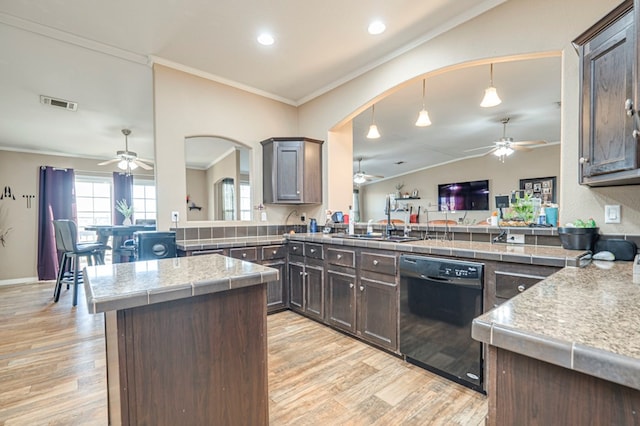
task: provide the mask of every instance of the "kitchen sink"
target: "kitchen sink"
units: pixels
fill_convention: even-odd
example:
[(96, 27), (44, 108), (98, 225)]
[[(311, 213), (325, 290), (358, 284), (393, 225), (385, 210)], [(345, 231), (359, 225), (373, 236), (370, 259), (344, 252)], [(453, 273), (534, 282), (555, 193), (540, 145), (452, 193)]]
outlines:
[(393, 235), (388, 237), (383, 235), (354, 234), (336, 233), (338, 234), (330, 234), (334, 238), (356, 239), (365, 240), (378, 241), (399, 242), (418, 241), (420, 238), (414, 237), (401, 236)]

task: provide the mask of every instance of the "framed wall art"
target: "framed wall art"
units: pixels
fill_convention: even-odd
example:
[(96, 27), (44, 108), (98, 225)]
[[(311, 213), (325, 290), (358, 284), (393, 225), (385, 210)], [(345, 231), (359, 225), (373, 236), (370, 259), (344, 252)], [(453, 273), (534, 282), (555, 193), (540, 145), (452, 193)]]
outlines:
[(519, 189), (525, 193), (537, 198), (541, 199), (542, 203), (557, 203), (556, 196), (556, 176), (552, 177), (544, 177), (538, 178), (520, 179)]

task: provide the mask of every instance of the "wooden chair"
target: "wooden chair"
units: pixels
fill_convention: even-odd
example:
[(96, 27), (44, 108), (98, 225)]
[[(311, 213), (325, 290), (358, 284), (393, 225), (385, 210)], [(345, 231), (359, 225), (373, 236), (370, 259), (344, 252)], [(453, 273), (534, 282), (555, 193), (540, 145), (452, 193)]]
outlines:
[[(111, 248), (100, 242), (79, 244), (77, 241), (77, 227), (74, 221), (65, 219), (63, 220), (53, 220), (57, 252), (62, 252), (54, 293), (54, 302), (58, 302), (61, 292), (62, 284), (66, 283), (68, 289), (71, 282), (74, 284), (73, 302), (73, 306), (77, 305), (78, 284), (83, 281), (80, 276), (81, 272), (79, 268), (79, 257), (87, 257), (88, 264), (92, 266), (92, 259), (97, 264), (104, 264), (104, 250)], [(70, 272), (66, 274), (67, 267)]]

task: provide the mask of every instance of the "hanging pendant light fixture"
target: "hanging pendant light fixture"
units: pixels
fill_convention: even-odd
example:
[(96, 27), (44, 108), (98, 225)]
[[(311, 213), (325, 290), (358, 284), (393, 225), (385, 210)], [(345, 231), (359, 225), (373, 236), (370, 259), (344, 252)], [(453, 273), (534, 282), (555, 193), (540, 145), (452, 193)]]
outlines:
[(428, 112), (425, 107), (425, 93), (426, 79), (423, 79), (422, 102), (422, 109), (419, 113), (419, 115), (415, 125), (419, 127), (424, 127), (432, 125)]
[(380, 138), (380, 134), (378, 130), (374, 120), (375, 109), (375, 105), (376, 104), (372, 105), (372, 119), (370, 127), (366, 137), (369, 139), (375, 139)]
[(497, 93), (497, 91), (493, 84), (493, 63), (490, 66), (490, 86), (486, 90), (482, 101), (480, 105), (482, 107), (491, 107), (499, 105), (502, 101), (501, 100)]

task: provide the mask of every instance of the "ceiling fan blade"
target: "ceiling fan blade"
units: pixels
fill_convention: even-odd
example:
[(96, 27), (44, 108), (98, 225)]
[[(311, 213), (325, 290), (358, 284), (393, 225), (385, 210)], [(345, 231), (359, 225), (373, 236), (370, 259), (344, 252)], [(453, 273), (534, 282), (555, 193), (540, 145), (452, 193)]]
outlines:
[(487, 146), (486, 146), (475, 148), (465, 150), (462, 152), (470, 152), (475, 151), (482, 150), (490, 148), (495, 148), (495, 145), (489, 145)]
[(121, 161), (121, 159), (119, 158), (115, 158), (117, 159), (114, 159), (102, 162), (97, 164), (99, 166), (107, 165), (110, 164), (115, 163)]
[(538, 141), (516, 141), (511, 143), (512, 147), (514, 145), (524, 146), (539, 145), (543, 145), (547, 143), (546, 141), (540, 140)]
[(145, 170), (152, 170), (153, 168), (153, 167), (141, 161), (139, 160), (141, 159), (134, 159), (133, 162), (134, 163), (140, 167)]
[(481, 155), (484, 156), (485, 156), (493, 153), (498, 150), (499, 147), (495, 146), (493, 148), (486, 152)]
[(518, 151), (520, 151), (527, 152), (532, 150), (532, 148), (525, 146), (513, 144), (510, 146), (513, 150)]

